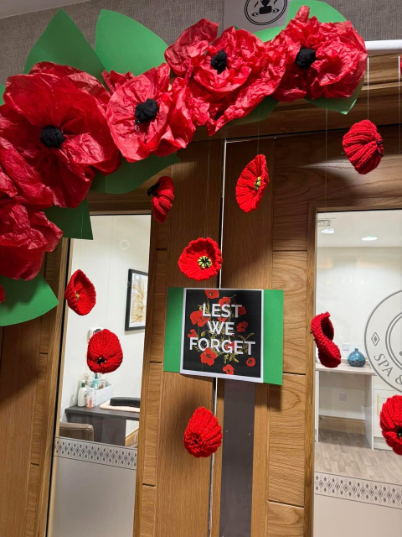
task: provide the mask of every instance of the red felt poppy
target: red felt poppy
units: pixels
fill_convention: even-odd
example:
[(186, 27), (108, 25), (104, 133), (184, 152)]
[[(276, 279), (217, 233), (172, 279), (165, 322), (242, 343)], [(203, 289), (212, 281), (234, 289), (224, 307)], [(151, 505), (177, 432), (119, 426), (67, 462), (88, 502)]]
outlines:
[(380, 424), (383, 436), (388, 444), (397, 455), (402, 455), (402, 395), (395, 395), (389, 398), (383, 405), (380, 415)]
[(267, 186), (269, 181), (266, 159), (267, 158), (261, 154), (256, 156), (253, 160), (249, 162), (242, 172), (237, 182), (236, 189), (236, 199), (239, 206), (244, 212), (249, 212), (258, 208), (262, 198), (263, 193)]
[(231, 302), (231, 298), (229, 297), (223, 297), (219, 300), (219, 304), (221, 308), (224, 305), (229, 305)]
[(87, 315), (92, 310), (96, 303), (96, 294), (95, 287), (85, 274), (81, 270), (77, 270), (71, 277), (65, 291), (65, 298), (67, 301), (69, 307), (79, 315)]
[(94, 334), (89, 341), (87, 353), (87, 363), (90, 370), (96, 373), (101, 373), (103, 374), (112, 372), (119, 368), (123, 359), (123, 354), (119, 339), (114, 333), (106, 329)]
[(211, 299), (215, 299), (219, 297), (219, 291), (217, 290), (205, 290), (206, 296)]
[(193, 329), (191, 329), (188, 334), (187, 336), (190, 338), (198, 337), (197, 336), (197, 332)]
[(223, 371), (227, 374), (230, 375), (234, 375), (234, 369), (232, 365), (228, 364), (227, 365), (223, 367)]
[(378, 131), (376, 126), (369, 120), (364, 120), (353, 125), (343, 138), (343, 147), (349, 160), (356, 170), (361, 174), (367, 174), (378, 166), (384, 154), (383, 140)]
[(163, 64), (157, 68), (153, 68), (138, 77), (129, 78), (127, 82), (117, 87), (110, 100), (107, 112), (107, 118), (111, 133), (117, 146), (129, 162), (139, 161), (154, 153), (159, 156), (165, 156), (187, 146), (192, 138), (195, 128), (191, 119), (191, 115), (185, 103), (185, 97), (187, 89), (186, 82), (182, 79), (176, 78), (170, 91), (169, 82), (170, 70), (168, 64)]
[(119, 164), (119, 154), (110, 134), (105, 115), (105, 109), (108, 93), (96, 79), (77, 70), (53, 64), (37, 65), (29, 75), (18, 75), (9, 78), (4, 93), (5, 104), (0, 109), (0, 135), (9, 141), (26, 160), (40, 175), (43, 183), (50, 188), (53, 196), (53, 204), (65, 207), (77, 207), (85, 197), (91, 185), (96, 169), (104, 173), (110, 173), (116, 170)]
[(217, 419), (210, 410), (201, 407), (196, 409), (188, 424), (184, 434), (184, 445), (188, 452), (198, 458), (201, 457), (207, 457), (215, 453), (222, 443), (222, 430)]
[(238, 323), (237, 328), (237, 332), (241, 332), (239, 333), (245, 332), (248, 326), (248, 323), (244, 321), (245, 322), (242, 322)]
[(247, 312), (246, 308), (243, 306), (241, 306), (238, 310), (238, 315), (240, 315), (241, 316), (246, 314)]
[(196, 326), (202, 327), (207, 323), (209, 319), (208, 317), (204, 317), (202, 311), (200, 310), (196, 310), (190, 314), (190, 319), (193, 325), (198, 325)]
[(163, 176), (153, 186), (148, 189), (148, 195), (152, 195), (152, 208), (155, 219), (160, 223), (164, 223), (172, 206), (174, 199), (174, 194), (175, 188), (171, 177)]
[(191, 242), (183, 251), (178, 261), (178, 265), (181, 271), (187, 276), (198, 281), (208, 279), (211, 277), (216, 275), (221, 268), (222, 264), (222, 259), (221, 252), (217, 243), (213, 240), (209, 238), (200, 238)]
[(277, 100), (290, 102), (300, 98), (316, 99), (320, 97), (331, 98), (342, 98), (351, 96), (362, 79), (366, 68), (367, 53), (364, 41), (352, 26), (351, 22), (322, 23), (315, 17), (309, 18), (310, 7), (302, 6), (296, 16), (271, 42), (272, 46), (286, 56), (286, 71), (274, 96)]
[(0, 304), (4, 302), (6, 298), (6, 294), (4, 289), (2, 285), (0, 285)]
[(206, 364), (210, 366), (214, 365), (214, 362), (217, 357), (217, 354), (209, 348), (207, 348), (200, 356), (201, 362)]
[(62, 231), (54, 224), (48, 220), (44, 213), (14, 202), (9, 201), (0, 204), (0, 275), (8, 278), (30, 280), (34, 278), (39, 272), (45, 253), (53, 251), (56, 247), (62, 235)]
[(332, 341), (334, 337), (334, 330), (329, 313), (324, 313), (313, 318), (311, 322), (311, 328), (318, 350), (318, 356), (320, 361), (325, 367), (334, 368), (338, 366), (341, 362), (341, 354), (339, 349), (336, 344)]
[(246, 365), (249, 367), (254, 367), (256, 363), (256, 362), (255, 358), (251, 357), (246, 360)]

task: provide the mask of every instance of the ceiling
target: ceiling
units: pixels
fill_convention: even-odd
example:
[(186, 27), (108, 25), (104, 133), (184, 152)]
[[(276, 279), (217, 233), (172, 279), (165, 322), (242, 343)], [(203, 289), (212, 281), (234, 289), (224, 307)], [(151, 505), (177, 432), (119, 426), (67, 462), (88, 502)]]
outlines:
[[(361, 211), (329, 213), (319, 213), (317, 221), (317, 244), (319, 248), (330, 247), (402, 247), (402, 210), (389, 210), (385, 211)], [(363, 241), (362, 237), (377, 237), (377, 240), (367, 241)], [(332, 229), (334, 233), (322, 233), (323, 229)]]
[(89, 0), (0, 0), (0, 18), (8, 17), (20, 14), (44, 10), (47, 9), (61, 7), (67, 5), (84, 2)]

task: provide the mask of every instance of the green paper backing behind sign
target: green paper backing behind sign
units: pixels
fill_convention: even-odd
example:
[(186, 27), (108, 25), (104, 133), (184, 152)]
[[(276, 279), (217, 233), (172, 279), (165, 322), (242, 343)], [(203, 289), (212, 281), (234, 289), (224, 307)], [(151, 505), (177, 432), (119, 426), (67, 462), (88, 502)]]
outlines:
[(63, 208), (55, 206), (45, 210), (46, 216), (62, 230), (64, 238), (72, 238), (92, 240), (93, 238), (88, 203), (86, 199), (76, 208)]
[(55, 15), (31, 51), (25, 65), (25, 73), (28, 73), (34, 64), (45, 61), (53, 62), (58, 64), (71, 66), (86, 72), (103, 81), (101, 74), (105, 69), (95, 52), (74, 22), (62, 8)]
[(112, 11), (106, 10), (102, 10), (99, 17), (96, 29), (96, 41), (95, 50), (105, 67), (108, 71), (112, 70), (122, 73), (131, 72), (135, 75), (139, 75), (153, 67), (156, 67), (165, 62), (164, 55), (167, 45), (162, 39), (150, 30), (138, 22), (122, 14)]
[(92, 184), (91, 190), (104, 193), (113, 194), (124, 194), (133, 191), (150, 178), (171, 165), (180, 162), (176, 154), (165, 157), (159, 157), (152, 155), (146, 159), (133, 163), (129, 163), (124, 159), (119, 169), (115, 172), (105, 177), (98, 172)]
[[(283, 291), (279, 290), (263, 290), (264, 302), (263, 348), (264, 362), (264, 370), (263, 377), (264, 383), (282, 385), (283, 367)], [(183, 305), (184, 289), (169, 287), (168, 295), (165, 338), (164, 359), (164, 371), (178, 373), (180, 373), (181, 354), (182, 350), (183, 324)]]
[(6, 297), (5, 301), (0, 306), (0, 326), (7, 326), (22, 323), (34, 319), (43, 315), (58, 305), (58, 301), (50, 287), (44, 279), (42, 275), (38, 274), (34, 279), (29, 281), (8, 279), (0, 276), (0, 285), (2, 285), (5, 291)]

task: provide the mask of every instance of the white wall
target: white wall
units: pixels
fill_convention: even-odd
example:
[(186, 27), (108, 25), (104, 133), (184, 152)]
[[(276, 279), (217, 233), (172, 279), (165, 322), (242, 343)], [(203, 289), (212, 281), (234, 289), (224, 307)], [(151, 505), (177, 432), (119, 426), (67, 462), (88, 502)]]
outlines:
[[(335, 342), (341, 350), (342, 358), (346, 359), (355, 346), (365, 355), (364, 340), (364, 330), (369, 316), (376, 305), (387, 296), (402, 288), (402, 248), (317, 248), (317, 278), (316, 313), (329, 311), (335, 328)], [(365, 390), (364, 379), (356, 375), (321, 375), (320, 394), (320, 415), (364, 419)], [(343, 351), (341, 346), (345, 343), (350, 344), (350, 351)], [(348, 401), (340, 401), (340, 395), (347, 392)], [(387, 386), (378, 378), (375, 385), (383, 384)]]
[(141, 397), (142, 364), (143, 360), (144, 330), (125, 332), (125, 318), (128, 268), (148, 272), (151, 216), (145, 215), (130, 215), (112, 216), (91, 216), (92, 229), (94, 237), (93, 241), (74, 240), (71, 274), (78, 269), (82, 270), (94, 284), (97, 292), (97, 303), (89, 315), (81, 317), (68, 309), (64, 364), (64, 371), (62, 391), (61, 418), (65, 418), (64, 409), (76, 403), (78, 385), (85, 372), (89, 371), (86, 362), (89, 329), (97, 327), (109, 329), (119, 337), (123, 351), (123, 362), (118, 370), (106, 376), (114, 387), (113, 396)]

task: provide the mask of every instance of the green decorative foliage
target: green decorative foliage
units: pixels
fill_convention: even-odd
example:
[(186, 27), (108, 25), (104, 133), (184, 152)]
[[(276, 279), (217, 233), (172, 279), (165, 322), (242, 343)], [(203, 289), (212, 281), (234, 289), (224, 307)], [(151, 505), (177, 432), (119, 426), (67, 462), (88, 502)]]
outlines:
[(3, 95), (5, 88), (5, 86), (1, 84), (0, 85), (0, 105), (3, 104), (4, 104)]
[(278, 101), (271, 97), (266, 97), (255, 109), (246, 116), (242, 118), (234, 120), (228, 124), (231, 126), (237, 126), (261, 121), (266, 119), (276, 106)]
[(136, 21), (122, 14), (112, 11), (106, 10), (102, 10), (99, 17), (96, 30), (96, 52), (103, 63), (107, 71), (114, 70), (120, 73), (125, 73), (129, 71), (138, 76), (153, 67), (155, 67), (165, 62), (164, 55), (167, 45), (162, 39), (150, 30)]
[(5, 301), (0, 306), (0, 326), (7, 326), (22, 323), (34, 319), (43, 315), (58, 305), (58, 301), (50, 287), (44, 279), (42, 275), (38, 274), (34, 279), (29, 281), (19, 280), (18, 281), (2, 277), (0, 277), (0, 285), (2, 285), (5, 291), (6, 297)]
[(98, 173), (93, 182), (91, 190), (104, 193), (113, 194), (124, 194), (133, 191), (154, 175), (171, 165), (179, 162), (178, 155), (174, 154), (166, 157), (158, 157), (153, 155), (144, 160), (133, 163), (129, 163), (123, 159), (121, 166), (116, 172), (105, 177)]
[(88, 203), (86, 199), (76, 208), (63, 208), (55, 206), (45, 210), (46, 216), (63, 231), (63, 236), (67, 238), (73, 238), (93, 240)]
[(63, 65), (68, 65), (77, 68), (90, 74), (102, 80), (101, 74), (105, 69), (95, 52), (71, 18), (61, 8), (53, 18), (29, 54), (25, 67), (25, 73), (28, 73), (34, 64), (44, 61), (48, 61)]

